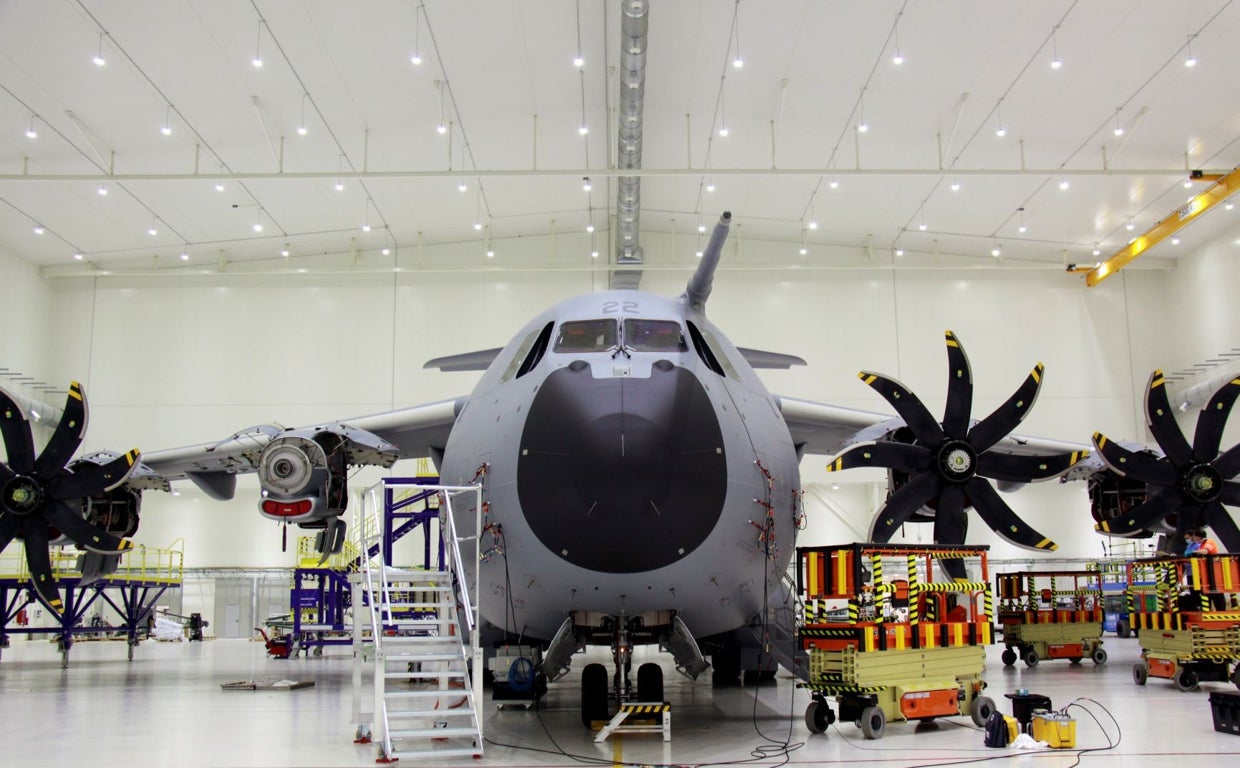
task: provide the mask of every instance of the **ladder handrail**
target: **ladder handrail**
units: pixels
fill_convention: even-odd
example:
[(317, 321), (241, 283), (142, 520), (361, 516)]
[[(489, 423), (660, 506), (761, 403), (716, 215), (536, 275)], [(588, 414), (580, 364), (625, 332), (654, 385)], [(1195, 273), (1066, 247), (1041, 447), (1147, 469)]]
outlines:
[(474, 537), (468, 537), (474, 542), (475, 558), (475, 574), (477, 574), (479, 532), (481, 531), (481, 486), (443, 486), (438, 488), (444, 501), (441, 505), (441, 513), (446, 519), (441, 524), (441, 535), (445, 538), (448, 545), (446, 549), (454, 577), (461, 586), (460, 595), (462, 599), (467, 629), (472, 635), (479, 619), (475, 612), (478, 604), (478, 579), (473, 584), (475, 594), (471, 602), (470, 595), (470, 585), (465, 573), (463, 556), (460, 548), (461, 539), (457, 536), (451, 501), (452, 493), (474, 492), (476, 499), (477, 518)]

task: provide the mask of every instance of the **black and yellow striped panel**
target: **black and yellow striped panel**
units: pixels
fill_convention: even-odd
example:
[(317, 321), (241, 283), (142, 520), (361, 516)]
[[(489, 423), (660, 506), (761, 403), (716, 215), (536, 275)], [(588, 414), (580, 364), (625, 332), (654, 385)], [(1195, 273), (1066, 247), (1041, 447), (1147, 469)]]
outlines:
[(665, 703), (659, 704), (633, 703), (621, 704), (621, 710), (633, 714), (656, 714), (666, 712), (670, 710), (670, 705)]

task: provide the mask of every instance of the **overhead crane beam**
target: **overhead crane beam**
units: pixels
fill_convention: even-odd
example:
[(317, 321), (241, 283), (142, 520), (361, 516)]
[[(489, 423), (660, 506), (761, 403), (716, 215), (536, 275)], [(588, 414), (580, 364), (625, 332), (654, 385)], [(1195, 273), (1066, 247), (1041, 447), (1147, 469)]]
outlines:
[(1095, 286), (1159, 243), (1171, 236), (1240, 189), (1240, 165), (1226, 175), (1218, 176), (1196, 173), (1190, 179), (1195, 180), (1214, 180), (1213, 184), (1204, 191), (1190, 199), (1185, 205), (1161, 220), (1146, 232), (1132, 240), (1126, 247), (1086, 272), (1086, 282), (1089, 287)]

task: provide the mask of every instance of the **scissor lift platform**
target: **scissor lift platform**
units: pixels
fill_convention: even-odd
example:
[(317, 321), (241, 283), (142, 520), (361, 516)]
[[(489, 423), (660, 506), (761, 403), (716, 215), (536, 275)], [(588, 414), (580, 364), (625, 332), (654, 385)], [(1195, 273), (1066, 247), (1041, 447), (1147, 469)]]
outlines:
[(1011, 667), (1019, 657), (1031, 668), (1046, 659), (1067, 659), (1075, 665), (1087, 657), (1100, 666), (1108, 658), (1101, 639), (1104, 618), (1102, 576), (1099, 571), (1054, 570), (1001, 574), (997, 578), (997, 589), (1000, 600), (999, 618), (1005, 647), (1001, 657), (1004, 664)]
[(1145, 685), (1149, 677), (1168, 678), (1181, 691), (1196, 691), (1201, 681), (1231, 682), (1240, 688), (1240, 605), (1240, 556), (1231, 554), (1138, 560), (1128, 563), (1128, 587), (1129, 615), (1142, 647), (1142, 660), (1133, 667), (1134, 683)]
[[(882, 738), (887, 722), (926, 721), (945, 716), (969, 715), (980, 727), (995, 709), (994, 701), (984, 694), (985, 645), (992, 642), (993, 597), (987, 580), (986, 547), (960, 547), (854, 544), (845, 546), (798, 548), (798, 586), (805, 604), (805, 617), (799, 632), (801, 647), (809, 654), (809, 676), (799, 685), (810, 690), (812, 699), (804, 718), (809, 731), (822, 734), (837, 718), (826, 698), (835, 697), (840, 719), (855, 721), (867, 739)], [(978, 581), (953, 581), (934, 566), (941, 560), (962, 560), (981, 575)]]

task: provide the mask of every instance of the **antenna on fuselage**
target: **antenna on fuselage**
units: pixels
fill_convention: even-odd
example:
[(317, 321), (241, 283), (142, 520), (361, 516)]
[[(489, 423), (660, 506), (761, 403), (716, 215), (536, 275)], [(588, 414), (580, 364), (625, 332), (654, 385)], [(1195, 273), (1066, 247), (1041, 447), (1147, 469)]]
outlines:
[(685, 293), (682, 297), (688, 301), (690, 306), (696, 309), (703, 309), (712, 289), (713, 278), (723, 247), (728, 235), (731, 216), (730, 211), (725, 211), (715, 226), (697, 269), (687, 285)]

